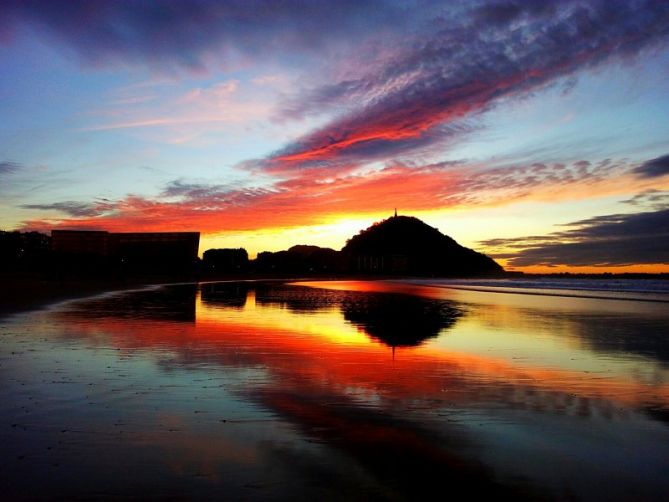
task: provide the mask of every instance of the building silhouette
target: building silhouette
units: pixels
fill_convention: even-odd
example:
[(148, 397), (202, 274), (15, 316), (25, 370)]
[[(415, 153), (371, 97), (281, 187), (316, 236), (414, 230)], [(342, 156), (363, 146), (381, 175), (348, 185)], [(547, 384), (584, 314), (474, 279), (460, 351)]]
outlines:
[(113, 233), (105, 231), (51, 230), (51, 245), (54, 256), (59, 263), (79, 264), (83, 267), (119, 267), (130, 270), (143, 270), (147, 271), (174, 268), (184, 268), (193, 265), (197, 260), (200, 232), (143, 232)]

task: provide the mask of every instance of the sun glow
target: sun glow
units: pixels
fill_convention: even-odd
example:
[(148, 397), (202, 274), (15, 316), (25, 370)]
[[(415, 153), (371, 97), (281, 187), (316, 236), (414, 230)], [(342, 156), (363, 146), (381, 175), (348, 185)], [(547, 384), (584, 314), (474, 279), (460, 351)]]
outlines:
[(296, 227), (284, 227), (255, 230), (226, 232), (215, 234), (206, 234), (201, 237), (200, 254), (210, 248), (235, 248), (242, 247), (246, 249), (250, 258), (255, 258), (259, 252), (284, 250), (294, 245), (301, 244), (315, 245), (339, 250), (346, 244), (346, 240), (369, 226), (375, 221), (379, 221), (391, 215), (378, 213), (369, 215), (354, 215), (338, 216), (322, 224)]

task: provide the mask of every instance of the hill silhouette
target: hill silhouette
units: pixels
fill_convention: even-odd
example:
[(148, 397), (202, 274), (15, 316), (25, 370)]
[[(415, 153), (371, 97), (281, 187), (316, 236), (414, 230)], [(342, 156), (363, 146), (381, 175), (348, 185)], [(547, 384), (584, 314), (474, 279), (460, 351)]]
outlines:
[(360, 272), (401, 273), (424, 275), (457, 276), (462, 277), (500, 274), (504, 272), (503, 268), (488, 256), (462, 246), (454, 240), (415, 217), (403, 216), (395, 216), (375, 224), (348, 240), (342, 251), (349, 256), (351, 268)]

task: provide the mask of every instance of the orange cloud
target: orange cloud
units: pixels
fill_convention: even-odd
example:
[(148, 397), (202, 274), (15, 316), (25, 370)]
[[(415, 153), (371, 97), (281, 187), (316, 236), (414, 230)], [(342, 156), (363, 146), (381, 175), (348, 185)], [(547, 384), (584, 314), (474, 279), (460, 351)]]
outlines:
[(628, 175), (630, 166), (624, 163), (586, 166), (580, 162), (569, 166), (536, 164), (529, 166), (510, 166), (488, 169), (475, 166), (453, 166), (445, 163), (419, 167), (397, 164), (378, 170), (362, 171), (358, 165), (350, 164), (333, 174), (326, 170), (306, 170), (266, 188), (247, 188), (231, 189), (223, 186), (189, 184), (177, 181), (169, 185), (163, 194), (153, 199), (131, 195), (119, 201), (106, 203), (103, 209), (88, 216), (33, 220), (24, 223), (24, 228), (47, 230), (53, 228), (102, 228), (114, 231), (198, 230), (206, 234), (236, 231), (294, 227), (320, 224), (349, 215), (389, 213), (394, 207), (401, 207), (404, 212), (440, 209), (455, 207), (492, 206), (523, 200), (555, 201), (588, 198), (594, 190), (600, 195), (629, 195), (631, 191), (641, 191), (650, 182)]

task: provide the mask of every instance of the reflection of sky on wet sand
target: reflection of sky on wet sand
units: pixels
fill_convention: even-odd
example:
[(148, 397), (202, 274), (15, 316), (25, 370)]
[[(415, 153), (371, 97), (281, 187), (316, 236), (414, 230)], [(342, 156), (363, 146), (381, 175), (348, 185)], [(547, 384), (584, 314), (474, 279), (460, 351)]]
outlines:
[(7, 493), (73, 495), (171, 493), (210, 496), (223, 489), (228, 496), (258, 498), (302, 495), (399, 497), (426, 494), (445, 485), (472, 493), (545, 494), (551, 497), (654, 497), (669, 489), (664, 473), (669, 457), (669, 377), (667, 347), (660, 334), (669, 332), (669, 317), (663, 304), (486, 293), (390, 283), (347, 282), (292, 285), (244, 283), (186, 285), (70, 303), (49, 311), (18, 316), (1, 326), (0, 369), (2, 433), (0, 439), (11, 448), (2, 453)]

